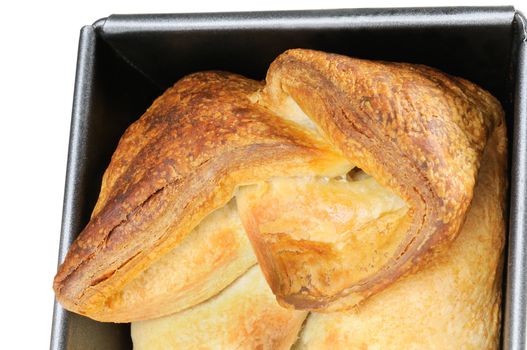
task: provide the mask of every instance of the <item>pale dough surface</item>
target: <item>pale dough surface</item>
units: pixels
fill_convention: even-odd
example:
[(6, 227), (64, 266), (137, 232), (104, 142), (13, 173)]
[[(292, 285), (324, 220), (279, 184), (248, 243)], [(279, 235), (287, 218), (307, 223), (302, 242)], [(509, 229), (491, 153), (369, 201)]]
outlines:
[(132, 337), (135, 350), (180, 349), (245, 349), (249, 350), (258, 349), (266, 350), (277, 349), (289, 349), (296, 339), (307, 312), (285, 309), (278, 305), (258, 266), (255, 266), (222, 292), (213, 298), (194, 307), (173, 315), (153, 320), (132, 323)]

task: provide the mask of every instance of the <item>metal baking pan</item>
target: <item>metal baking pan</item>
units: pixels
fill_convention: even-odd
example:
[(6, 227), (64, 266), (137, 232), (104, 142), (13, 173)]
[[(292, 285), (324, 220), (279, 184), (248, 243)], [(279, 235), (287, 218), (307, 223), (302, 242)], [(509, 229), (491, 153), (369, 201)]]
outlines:
[[(517, 350), (526, 348), (527, 248), (526, 234), (527, 214), (526, 206), (527, 134), (527, 71), (526, 30), (524, 17), (512, 7), (458, 7), (452, 8), (376, 9), (347, 9), (314, 11), (239, 13), (142, 15), (113, 15), (81, 28), (64, 199), (59, 262), (63, 260), (70, 244), (88, 221), (98, 194), (102, 175), (124, 129), (142, 114), (152, 101), (174, 82), (188, 73), (203, 70), (218, 69), (236, 72), (257, 79), (263, 79), (269, 63), (280, 53), (289, 48), (311, 48), (365, 58), (422, 63), (471, 80), (487, 89), (500, 100), (507, 114), (511, 155), (510, 178), (510, 218), (503, 315), (502, 343), (504, 349)], [(128, 325), (101, 323), (67, 312), (55, 303), (50, 349), (128, 349), (132, 347)]]

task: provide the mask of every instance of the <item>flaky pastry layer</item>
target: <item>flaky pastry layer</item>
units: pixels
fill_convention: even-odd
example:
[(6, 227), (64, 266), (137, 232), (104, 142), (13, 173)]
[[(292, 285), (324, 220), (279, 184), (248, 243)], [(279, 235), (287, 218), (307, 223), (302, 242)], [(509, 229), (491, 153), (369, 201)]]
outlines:
[[(503, 112), (497, 100), (477, 85), (424, 66), (363, 60), (315, 51), (298, 49), (285, 52), (271, 64), (264, 84), (227, 72), (201, 72), (183, 78), (159, 97), (140, 119), (126, 130), (104, 175), (101, 192), (91, 220), (73, 244), (53, 283), (57, 298), (69, 310), (100, 320), (123, 322), (157, 317), (190, 307), (221, 290), (253, 263), (251, 246), (270, 288), (281, 305), (298, 309), (324, 311), (346, 310), (388, 287), (402, 277), (415, 273), (444, 252), (458, 235), (471, 201), (483, 151), (490, 135), (503, 126)], [(340, 214), (352, 215), (340, 225), (322, 227), (324, 208), (306, 203), (317, 203), (322, 195), (327, 196), (326, 203), (339, 203), (339, 188), (332, 182), (347, 175), (356, 166), (372, 177), (370, 185), (346, 183), (368, 192), (368, 186), (377, 188), (356, 201), (344, 201)], [(226, 205), (239, 192), (236, 203), (250, 246), (243, 240), (240, 228), (225, 218), (226, 234), (234, 244), (210, 245), (220, 239), (214, 228), (205, 235), (197, 226)], [(184, 246), (189, 245), (211, 256), (229, 256), (220, 262), (200, 265), (198, 255), (187, 260)], [(295, 202), (299, 210), (291, 211), (286, 198), (279, 198), (280, 185), (290, 198), (311, 192), (309, 199)], [(185, 280), (191, 265), (200, 266), (201, 278)], [(319, 216), (319, 222), (294, 219), (297, 214)], [(326, 183), (302, 184), (302, 179), (332, 179)], [(271, 204), (290, 216), (287, 220), (268, 208)], [(376, 214), (374, 209), (388, 203), (386, 211)], [(368, 207), (368, 214), (360, 216), (360, 207)], [(311, 232), (300, 232), (304, 223)], [(270, 186), (271, 191), (261, 192), (261, 187)], [(186, 264), (173, 263), (181, 258)], [(168, 273), (183, 279), (164, 276)]]

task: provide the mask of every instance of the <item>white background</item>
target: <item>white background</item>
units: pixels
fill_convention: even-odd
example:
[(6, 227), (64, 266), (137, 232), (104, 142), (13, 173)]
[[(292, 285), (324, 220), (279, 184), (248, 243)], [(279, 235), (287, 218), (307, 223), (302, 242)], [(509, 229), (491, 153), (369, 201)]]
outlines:
[(1, 328), (0, 349), (44, 349), (49, 347), (53, 300), (52, 281), (56, 268), (70, 120), (78, 37), (81, 26), (113, 13), (161, 13), (303, 9), (361, 7), (454, 6), (468, 5), (520, 5), (518, 0), (500, 3), (495, 1), (402, 1), (394, 2), (378, 0), (340, 1), (336, 0), (304, 1), (267, 0), (263, 1), (176, 1), (135, 0), (117, 1), (104, 1), (90, 0), (61, 2), (47, 1), (20, 1), (10, 0), (0, 5), (0, 210), (0, 316)]

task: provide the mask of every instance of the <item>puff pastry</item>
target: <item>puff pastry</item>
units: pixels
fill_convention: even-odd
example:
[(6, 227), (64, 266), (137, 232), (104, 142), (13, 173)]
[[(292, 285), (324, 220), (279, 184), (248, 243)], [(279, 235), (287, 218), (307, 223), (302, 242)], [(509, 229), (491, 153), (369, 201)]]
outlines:
[(259, 268), (255, 266), (219, 294), (209, 300), (194, 307), (176, 314), (157, 319), (132, 323), (131, 332), (135, 350), (175, 349), (257, 349), (289, 349), (297, 339), (297, 335), (307, 315), (307, 311), (298, 311), (282, 308), (276, 301)]
[(503, 142), (505, 136), (502, 129), (492, 136), (486, 149), (479, 173), (473, 201), (459, 236), (448, 249), (439, 254), (418, 272), (402, 278), (388, 288), (349, 311), (329, 313), (311, 313), (294, 349), (447, 349), (499, 349), (500, 304), (501, 298), (502, 252), (504, 241), (505, 154), (506, 146)]
[[(281, 55), (270, 65), (265, 84), (226, 72), (199, 72), (183, 78), (159, 97), (141, 118), (126, 130), (104, 175), (100, 196), (89, 222), (71, 248), (53, 283), (57, 298), (68, 309), (101, 321), (125, 322), (142, 321), (133, 325), (134, 341), (138, 347), (207, 348), (288, 348), (299, 337), (295, 347), (319, 349), (328, 348), (494, 348), (499, 334), (500, 273), (503, 242), (506, 141), (503, 111), (498, 101), (486, 91), (467, 81), (421, 65), (363, 60), (311, 50), (295, 49)], [(255, 313), (248, 322), (243, 294), (254, 295)], [(280, 318), (283, 328), (273, 326), (266, 319), (267, 312)], [(240, 298), (240, 305), (224, 316), (225, 305), (234, 305), (233, 298)], [(438, 332), (426, 341), (417, 337), (424, 332)], [(297, 333), (307, 311), (311, 311), (302, 332)], [(448, 344), (439, 333), (449, 333), (455, 340)], [(221, 334), (221, 322), (234, 333)], [(271, 291), (263, 288), (260, 270)], [(264, 326), (252, 334), (255, 322)], [(430, 308), (440, 308), (445, 311), (430, 313)]]

